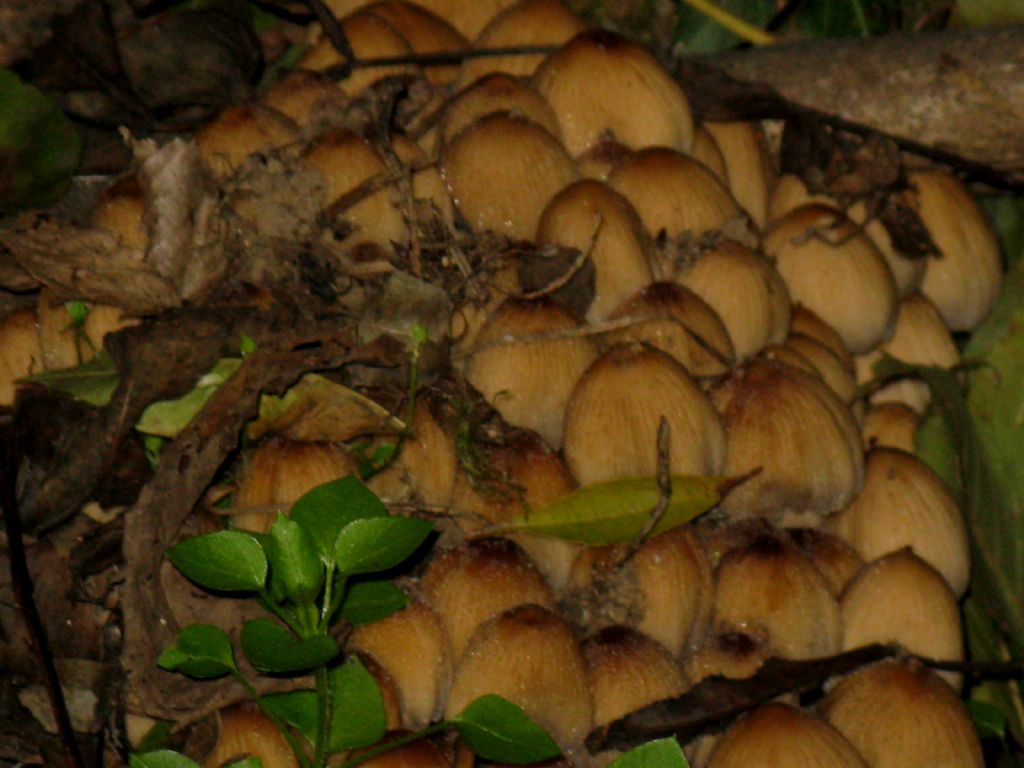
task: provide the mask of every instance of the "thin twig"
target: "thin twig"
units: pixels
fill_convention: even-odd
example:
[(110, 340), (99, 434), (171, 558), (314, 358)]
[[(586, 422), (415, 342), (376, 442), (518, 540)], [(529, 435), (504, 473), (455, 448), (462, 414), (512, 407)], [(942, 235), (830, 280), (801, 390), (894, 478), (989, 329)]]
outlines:
[[(458, 65), (466, 60), (504, 56), (546, 55), (558, 50), (558, 46), (544, 45), (520, 45), (511, 46), (431, 53), (424, 53), (370, 58), (366, 59), (353, 58), (345, 63), (324, 68), (323, 73), (332, 79), (339, 80), (347, 78), (353, 69), (357, 69), (411, 65), (430, 67)], [(313, 3), (317, 0), (306, 0)]]
[(660, 418), (657, 436), (657, 459), (656, 480), (658, 492), (658, 499), (639, 535), (631, 542), (628, 548), (616, 565), (616, 569), (620, 569), (624, 566), (634, 557), (651, 535), (663, 518), (668, 508), (672, 495), (670, 464), (670, 426), (666, 418), (663, 414)]
[(321, 0), (304, 0), (316, 17), (326, 35), (335, 49), (343, 58), (344, 62), (331, 68), (340, 70), (339, 79), (347, 78), (358, 64), (357, 58), (342, 26), (328, 6)]
[(13, 441), (6, 439), (7, 448), (0, 457), (0, 488), (3, 519), (7, 537), (13, 595), (26, 626), (31, 644), (43, 672), (47, 692), (67, 765), (71, 768), (82, 768), (84, 762), (73, 728), (49, 642), (33, 596), (33, 582), (27, 564), (23, 534), (15, 487), (14, 465), (10, 445)]

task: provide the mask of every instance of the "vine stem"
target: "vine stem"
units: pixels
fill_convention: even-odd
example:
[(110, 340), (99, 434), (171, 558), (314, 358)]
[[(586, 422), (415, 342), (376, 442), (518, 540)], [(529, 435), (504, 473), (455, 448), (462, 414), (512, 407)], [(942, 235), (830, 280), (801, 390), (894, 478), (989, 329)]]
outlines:
[(754, 45), (761, 46), (773, 45), (777, 39), (769, 33), (722, 9), (710, 0), (682, 0), (686, 5), (703, 14), (742, 39)]
[(237, 670), (232, 673), (235, 678), (246, 690), (250, 696), (260, 709), (272, 722), (285, 739), (296, 757), (301, 768), (311, 768), (311, 764), (301, 743), (285, 722), (278, 717), (270, 708), (266, 707), (263, 698), (251, 683)]
[(372, 748), (360, 755), (342, 764), (339, 768), (355, 768), (377, 756), (432, 735), (445, 729), (451, 724), (446, 721), (442, 721), (419, 731), (401, 736)]
[(315, 679), (318, 710), (316, 740), (311, 768), (322, 768), (325, 764), (330, 733), (330, 722), (332, 717), (331, 706), (331, 694), (328, 676), (328, 670), (324, 665), (316, 669)]

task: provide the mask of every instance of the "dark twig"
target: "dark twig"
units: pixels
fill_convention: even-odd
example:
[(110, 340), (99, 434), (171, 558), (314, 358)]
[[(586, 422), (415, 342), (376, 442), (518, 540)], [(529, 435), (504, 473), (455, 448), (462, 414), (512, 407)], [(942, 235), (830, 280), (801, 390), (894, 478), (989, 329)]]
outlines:
[(15, 487), (15, 466), (11, 448), (14, 441), (4, 438), (3, 443), (6, 447), (0, 457), (0, 488), (3, 519), (7, 537), (13, 595), (26, 626), (32, 647), (43, 671), (47, 691), (67, 765), (73, 768), (79, 768), (84, 765), (80, 749), (75, 735), (50, 647), (33, 595), (33, 583), (27, 564), (23, 534)]
[(629, 547), (617, 564), (617, 568), (621, 568), (632, 559), (647, 540), (664, 516), (668, 508), (672, 495), (670, 464), (670, 427), (666, 417), (663, 414), (660, 418), (657, 436), (657, 457), (656, 480), (658, 491), (658, 500), (639, 535), (630, 543)]
[(706, 678), (682, 696), (656, 702), (591, 732), (586, 739), (587, 749), (594, 753), (610, 749), (628, 749), (652, 739), (673, 735), (683, 744), (699, 735), (723, 729), (741, 714), (786, 693), (804, 693), (818, 689), (831, 677), (849, 673), (863, 666), (888, 658), (910, 659), (933, 669), (960, 672), (984, 679), (1018, 677), (1024, 672), (1024, 663), (1018, 661), (1003, 663), (946, 661), (914, 656), (898, 645), (872, 644), (826, 658), (797, 661), (773, 658), (765, 662), (754, 676), (742, 679), (732, 679), (716, 676)]
[(431, 53), (425, 53), (360, 59), (353, 57), (349, 63), (336, 65), (323, 69), (324, 74), (336, 81), (348, 77), (353, 69), (408, 65), (425, 66), (446, 66), (457, 65), (467, 60), (503, 56), (547, 54), (559, 49), (555, 46), (545, 45), (521, 45), (511, 46)]
[(358, 64), (358, 61), (342, 26), (333, 13), (322, 0), (304, 0), (316, 17), (322, 28), (335, 49), (339, 52), (344, 59), (343, 63), (332, 68), (340, 70), (339, 79), (347, 78)]

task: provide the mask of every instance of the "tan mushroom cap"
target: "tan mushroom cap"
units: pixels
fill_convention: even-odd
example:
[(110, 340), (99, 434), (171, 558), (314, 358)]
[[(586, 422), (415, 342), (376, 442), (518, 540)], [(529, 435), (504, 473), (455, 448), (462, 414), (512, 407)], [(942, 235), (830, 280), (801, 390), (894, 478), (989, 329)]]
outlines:
[[(951, 369), (960, 364), (960, 354), (952, 335), (934, 304), (924, 294), (914, 293), (900, 301), (891, 337), (873, 350), (856, 358), (857, 382), (865, 384), (874, 378), (874, 366), (885, 354), (910, 364)], [(872, 393), (871, 402), (897, 402), (905, 404), (920, 414), (924, 413), (931, 399), (931, 393), (926, 383), (913, 379), (903, 379), (888, 384)]]
[[(520, 0), (493, 16), (474, 41), (472, 46), (476, 49), (493, 49), (520, 46), (559, 46), (587, 28), (582, 19), (560, 0)], [(544, 58), (544, 53), (534, 54), (480, 57), (466, 60), (463, 65), (459, 81), (465, 84), (487, 73), (502, 72), (517, 76), (530, 77)]]
[(473, 81), (453, 96), (442, 117), (440, 127), (441, 142), (447, 143), (463, 129), (485, 116), (494, 112), (506, 112), (529, 119), (544, 128), (557, 138), (560, 130), (557, 118), (548, 102), (526, 81), (504, 73), (492, 73)]
[(615, 346), (607, 351), (586, 371), (574, 390), (567, 409), (564, 436), (564, 453), (575, 478), (583, 485), (620, 478), (654, 476), (657, 465), (657, 435), (661, 417), (669, 423), (670, 470), (675, 474), (718, 474), (725, 457), (725, 439), (719, 419), (707, 398), (684, 368), (667, 353), (636, 343)]
[(962, 183), (951, 174), (941, 171), (911, 172), (909, 179), (911, 190), (906, 195), (907, 203), (917, 210), (940, 252), (940, 257), (929, 259), (921, 290), (936, 306), (948, 326), (954, 331), (972, 330), (985, 318), (999, 296), (1003, 280), (1003, 271), (997, 238), (985, 215)]
[(588, 336), (572, 333), (582, 329), (582, 323), (572, 312), (553, 301), (543, 298), (534, 300), (510, 299), (504, 302), (481, 329), (466, 367), (466, 378), (511, 425), (535, 430), (554, 448), (562, 447), (563, 424), (570, 397), (577, 382), (598, 355), (596, 344)]
[(728, 187), (740, 205), (750, 216), (759, 229), (763, 230), (769, 221), (768, 210), (768, 201), (775, 184), (775, 170), (763, 132), (758, 123), (738, 121), (705, 121), (704, 126), (719, 147), (726, 169)]
[(863, 456), (859, 430), (850, 409), (820, 378), (789, 365), (763, 360), (754, 360), (713, 391), (713, 401), (721, 413), (727, 439), (726, 474), (739, 476), (759, 468), (759, 472), (731, 491), (722, 502), (721, 508), (732, 516), (762, 515), (778, 521), (786, 511), (826, 514), (840, 510), (859, 491), (863, 478)]
[(888, 337), (895, 319), (897, 307), (896, 287), (891, 272), (875, 246), (838, 210), (815, 204), (797, 208), (775, 222), (764, 237), (765, 252), (774, 258), (794, 302), (802, 303), (836, 330), (853, 353), (864, 353)]
[(767, 531), (746, 545), (733, 550), (724, 556), (715, 573), (714, 604), (712, 622), (716, 632), (744, 632), (762, 639), (778, 656), (791, 659), (804, 659), (828, 656), (839, 652), (843, 640), (839, 604), (827, 580), (811, 561), (784, 533)]
[(557, 192), (576, 178), (575, 165), (556, 138), (533, 121), (505, 113), (498, 113), (485, 116), (463, 130), (442, 149), (441, 160), (442, 175), (456, 207), (469, 226), (476, 232), (491, 231), (514, 238), (529, 240), (534, 236), (542, 213), (548, 202)]
[(448, 718), (457, 715), (472, 701), (485, 694), (497, 694), (517, 705), (547, 731), (563, 750), (579, 749), (592, 724), (593, 708), (584, 660), (578, 643), (567, 623), (553, 611), (536, 605), (523, 605), (500, 614), (481, 625), (469, 641), (467, 649), (456, 669), (446, 711)]
[(652, 245), (635, 211), (626, 199), (603, 183), (590, 179), (583, 179), (563, 188), (546, 206), (539, 222), (536, 238), (539, 243), (552, 244), (575, 248), (588, 254), (595, 270), (595, 295), (586, 313), (586, 319), (591, 322), (604, 320), (625, 300), (652, 280)]
[(867, 452), (864, 487), (850, 504), (830, 521), (830, 528), (851, 543), (865, 560), (871, 560), (907, 547), (939, 571), (958, 597), (966, 591), (970, 573), (970, 550), (966, 526), (961, 512), (946, 486), (930, 467), (912, 454), (891, 448), (879, 447)]
[(868, 764), (853, 745), (836, 729), (817, 717), (787, 704), (770, 703), (761, 706), (744, 716), (718, 739), (708, 763), (708, 768), (868, 768)]
[(932, 671), (921, 665), (893, 660), (886, 660), (859, 670), (840, 680), (821, 703), (820, 711), (865, 757), (872, 768), (981, 768), (985, 765), (979, 740), (970, 716), (959, 696)]
[(628, 199), (637, 211), (649, 233), (656, 237), (662, 232), (673, 238), (686, 232), (696, 239), (707, 233), (720, 230), (729, 222), (742, 216), (739, 206), (726, 188), (705, 165), (680, 152), (659, 147), (636, 151), (616, 165), (608, 180), (609, 185)]
[(663, 146), (689, 152), (693, 141), (693, 120), (689, 105), (681, 89), (651, 54), (640, 46), (612, 33), (601, 31), (588, 31), (578, 35), (559, 50), (549, 55), (536, 71), (535, 80), (538, 89), (552, 105), (562, 124), (562, 135), (571, 155), (579, 155), (610, 134), (617, 141), (633, 148)]
[[(868, 563), (844, 591), (841, 600), (843, 623), (843, 651), (873, 643), (898, 643), (908, 651), (929, 658), (956, 661), (964, 659), (963, 635), (957, 597), (940, 573), (908, 548), (884, 556)], [(962, 677), (959, 673), (941, 672), (942, 677), (951, 685), (959, 689)]]
[[(899, 296), (904, 297), (915, 291), (920, 287), (928, 263), (928, 259), (908, 257), (896, 248), (885, 226), (877, 216), (869, 216), (868, 208), (863, 201), (857, 201), (845, 208), (845, 213), (851, 220), (860, 225), (884, 258), (893, 275)], [(769, 221), (773, 222), (798, 207), (811, 203), (818, 203), (837, 208), (843, 207), (836, 198), (825, 194), (812, 194), (800, 178), (792, 174), (786, 174), (779, 178), (772, 192), (768, 208)]]
[[(409, 42), (385, 19), (365, 9), (344, 18), (335, 11), (341, 20), (341, 25), (354, 54), (358, 59), (410, 56), (415, 52)], [(420, 70), (414, 65), (407, 64), (382, 67), (367, 67), (353, 70), (346, 79), (337, 82), (337, 86), (347, 95), (356, 96), (368, 86), (384, 77), (406, 74), (417, 74)], [(342, 56), (325, 34), (309, 48), (297, 64), (299, 68), (320, 71), (345, 62)]]
[(250, 155), (284, 146), (298, 140), (298, 134), (295, 124), (283, 115), (273, 110), (255, 105), (242, 106), (230, 106), (221, 111), (215, 119), (198, 130), (194, 139), (204, 165), (218, 178), (223, 178), (235, 172)]
[(605, 341), (611, 344), (633, 342), (643, 342), (669, 353), (684, 366), (691, 375), (698, 377), (716, 376), (729, 372), (735, 360), (735, 352), (724, 323), (714, 310), (696, 294), (678, 283), (658, 282), (649, 285), (623, 303), (608, 319), (615, 321), (633, 320), (630, 325), (612, 330), (604, 334)]
[[(469, 47), (469, 41), (449, 22), (419, 2), (406, 2), (402, 0), (386, 0), (365, 7), (364, 11), (382, 19), (404, 38), (415, 54), (427, 54), (463, 51)], [(432, 65), (422, 67), (426, 78), (434, 84), (442, 85), (452, 82), (458, 75), (460, 67), (456, 64), (441, 66)]]
[(920, 422), (920, 416), (911, 408), (901, 403), (891, 402), (884, 402), (871, 405), (866, 411), (862, 419), (861, 427), (866, 449), (877, 447), (889, 447), (913, 453), (915, 446), (915, 435)]
[(347, 101), (346, 96), (331, 79), (322, 73), (304, 69), (292, 69), (282, 75), (261, 97), (260, 102), (263, 106), (276, 110), (294, 121), (302, 129), (315, 130), (318, 120), (327, 119), (328, 115), (340, 113)]
[(782, 343), (789, 331), (791, 310), (790, 296), (784, 280), (770, 261), (754, 251), (732, 240), (722, 240), (700, 254), (695, 261), (684, 264), (675, 271), (673, 279), (696, 293), (716, 311), (726, 326), (737, 357), (743, 359), (754, 355), (768, 345)]

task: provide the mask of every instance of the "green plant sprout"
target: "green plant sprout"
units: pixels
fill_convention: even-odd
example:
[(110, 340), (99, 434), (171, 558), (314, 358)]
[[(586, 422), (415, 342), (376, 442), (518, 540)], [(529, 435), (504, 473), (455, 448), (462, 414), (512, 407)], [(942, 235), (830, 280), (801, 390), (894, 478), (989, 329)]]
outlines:
[[(345, 656), (330, 630), (340, 620), (357, 626), (381, 619), (406, 605), (409, 598), (391, 582), (366, 577), (401, 565), (427, 540), (433, 525), (425, 520), (389, 515), (383, 503), (356, 478), (348, 477), (317, 487), (296, 501), (289, 516), (280, 515), (267, 535), (225, 530), (184, 540), (167, 551), (168, 558), (189, 580), (210, 591), (253, 595), (274, 617), (249, 620), (240, 630), (239, 645), (250, 666), (260, 673), (278, 676), (314, 674), (315, 688), (262, 696), (239, 667), (230, 636), (221, 628), (207, 624), (186, 625), (157, 661), (161, 667), (203, 680), (232, 675), (283, 734), (302, 768), (322, 768), (331, 754), (370, 747), (383, 739), (386, 724), (381, 694), (373, 678), (356, 656)], [(450, 727), (456, 729), (467, 744), (485, 759), (509, 763), (529, 763), (554, 757), (561, 752), (549, 735), (513, 704), (497, 696), (483, 696), (453, 718), (373, 748), (343, 765), (351, 768), (376, 755)], [(158, 751), (133, 756), (131, 765), (149, 768), (181, 768), (195, 763), (171, 751)], [(252, 760), (231, 764), (237, 766), (257, 766)]]

